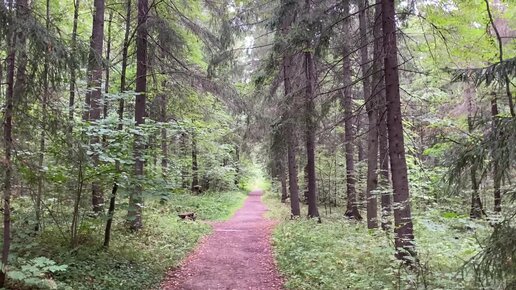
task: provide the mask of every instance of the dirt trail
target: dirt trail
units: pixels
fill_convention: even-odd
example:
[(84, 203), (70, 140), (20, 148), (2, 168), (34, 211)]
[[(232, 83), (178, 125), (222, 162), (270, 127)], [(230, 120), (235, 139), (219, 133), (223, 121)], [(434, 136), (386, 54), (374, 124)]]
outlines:
[(248, 289), (259, 290), (271, 290), (282, 289), (282, 281), (276, 268), (272, 254), (270, 239), (273, 223), (262, 216), (267, 209), (261, 201), (262, 191), (257, 190), (250, 193), (243, 206), (229, 221), (215, 223), (213, 234), (204, 239), (194, 253), (187, 258), (179, 269), (170, 272), (160, 287), (164, 290), (180, 289), (185, 290), (213, 290), (217, 289), (234, 290)]

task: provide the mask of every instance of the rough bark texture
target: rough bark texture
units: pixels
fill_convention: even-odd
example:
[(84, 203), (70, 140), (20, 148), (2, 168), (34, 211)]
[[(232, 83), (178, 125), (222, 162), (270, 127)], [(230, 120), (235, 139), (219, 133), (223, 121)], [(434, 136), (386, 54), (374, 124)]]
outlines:
[[(69, 96), (69, 121), (72, 122), (74, 117), (75, 97), (75, 93), (76, 71), (76, 67), (75, 63), (70, 66), (70, 73)], [(77, 32), (79, 12), (80, 4), (80, 0), (74, 0), (74, 14), (72, 31), (71, 48), (71, 52), (73, 56), (76, 55), (77, 39)], [(70, 126), (70, 131), (72, 128)]]
[[(352, 219), (361, 220), (362, 218), (358, 210), (356, 199), (356, 181), (354, 165), (354, 146), (353, 148), (354, 139), (352, 95), (351, 84), (351, 71), (350, 46), (346, 39), (344, 40), (343, 49), (343, 79), (345, 88), (342, 91), (343, 98), (342, 103), (344, 110), (344, 120), (345, 132), (344, 136), (346, 167), (346, 180), (347, 190), (346, 188), (347, 202), (345, 216)], [(343, 24), (343, 35), (349, 35), (351, 21), (349, 15), (349, 0), (343, 0), (343, 16), (345, 20)]]
[[(137, 72), (136, 73), (136, 91), (135, 116), (136, 127), (144, 124), (146, 102), (147, 82), (147, 28), (148, 6), (148, 0), (138, 0), (138, 23), (136, 43)], [(143, 204), (142, 190), (143, 192), (142, 184), (144, 176), (144, 141), (140, 136), (136, 136), (134, 148), (135, 154), (135, 175), (137, 179), (137, 183), (133, 191), (130, 196), (128, 214), (129, 225), (132, 230), (138, 230), (143, 227), (141, 213)]]
[(384, 65), (382, 22), (381, 0), (376, 0), (373, 35), (374, 35), (373, 68), (372, 95), (377, 101), (377, 116), (378, 140), (379, 178), (378, 182), (381, 188), (381, 221), (382, 229), (387, 230), (390, 228), (391, 224), (390, 218), (391, 214), (391, 194), (389, 188), (389, 168), (388, 145), (387, 120), (385, 94), (385, 86), (383, 69)]
[[(286, 135), (288, 172), (291, 212), (291, 216), (296, 217), (300, 216), (299, 191), (297, 173), (295, 131), (292, 108), (287, 108), (287, 112), (285, 114), (285, 129)], [(293, 99), (292, 80), (292, 76), (293, 56), (289, 48), (286, 48), (282, 59), (283, 71), (284, 95), (286, 99)], [(295, 17), (295, 10), (291, 1), (283, 0), (282, 3), (282, 7), (284, 14), (282, 19), (281, 30), (282, 35), (286, 36), (289, 33), (291, 25)]]
[(2, 269), (0, 272), (0, 287), (4, 287), (5, 283), (8, 260), (11, 240), (10, 239), (11, 216), (10, 215), (10, 205), (12, 190), (11, 186), (12, 170), (12, 124), (14, 96), (14, 85), (15, 65), (16, 53), (15, 55), (16, 38), (13, 27), (9, 30), (8, 49), (6, 63), (7, 68), (6, 73), (6, 81), (7, 85), (6, 90), (3, 126), (4, 160), (2, 163), (4, 168), (3, 206), (3, 234), (2, 257)]
[[(304, 67), (306, 81), (305, 96), (305, 129), (306, 139), (307, 165), (307, 188), (308, 216), (310, 218), (319, 218), (319, 214), (317, 206), (317, 189), (315, 163), (315, 133), (316, 129), (314, 96), (315, 92), (315, 68), (311, 43), (310, 40), (307, 44), (306, 50), (304, 54), (305, 60), (305, 69)], [(305, 0), (305, 6), (306, 16), (310, 18), (311, 8), (310, 0)]]
[[(102, 96), (101, 87), (103, 70), (102, 59), (103, 48), (104, 28), (104, 16), (105, 4), (104, 0), (94, 0), (94, 10), (92, 30), (90, 45), (90, 50), (88, 66), (88, 92), (86, 96), (86, 102), (87, 108), (84, 115), (85, 119), (92, 122), (96, 122), (100, 119), (102, 110)], [(95, 179), (92, 183), (92, 203), (93, 211), (97, 213), (102, 212), (104, 200), (100, 184)], [(92, 158), (94, 168), (99, 165), (99, 157), (98, 153), (93, 153)], [(100, 141), (98, 136), (93, 136), (90, 141), (91, 145), (94, 146)]]
[(367, 224), (369, 229), (378, 228), (377, 203), (377, 198), (374, 192), (377, 188), (378, 180), (377, 176), (378, 162), (378, 139), (377, 114), (376, 97), (371, 94), (371, 84), (369, 60), (368, 54), (367, 19), (366, 7), (368, 6), (368, 0), (359, 0), (359, 27), (361, 39), (360, 47), (361, 62), (363, 93), (368, 117), (367, 152), (367, 185), (366, 192), (367, 214)]
[(382, 0), (384, 45), (385, 54), (384, 65), (386, 89), (387, 113), (387, 121), (389, 144), (389, 152), (393, 189), (394, 205), (395, 237), (396, 257), (409, 264), (414, 262), (410, 257), (416, 255), (411, 214), (407, 167), (406, 163), (401, 108), (399, 82), (399, 74), (398, 70), (396, 29), (394, 0)]

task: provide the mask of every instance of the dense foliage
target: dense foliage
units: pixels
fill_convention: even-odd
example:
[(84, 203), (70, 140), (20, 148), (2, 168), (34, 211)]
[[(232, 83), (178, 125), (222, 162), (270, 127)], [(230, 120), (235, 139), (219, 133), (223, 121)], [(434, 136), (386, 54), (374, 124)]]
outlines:
[(513, 289), (516, 284), (515, 214), (516, 116), (514, 94), (516, 74), (516, 4), (507, 0), (469, 0), (402, 1), (384, 0), (165, 0), (155, 1), (143, 0), (6, 0), (0, 2), (0, 95), (3, 141), (0, 150), (3, 225), (0, 287), (28, 289), (143, 289), (156, 287), (167, 268), (175, 266), (211, 228), (207, 223), (178, 220), (177, 214), (194, 212), (200, 221), (228, 218), (245, 198), (240, 191), (273, 183), (267, 199), (273, 218), (280, 221), (273, 238), (278, 265), (289, 289), (406, 289)]

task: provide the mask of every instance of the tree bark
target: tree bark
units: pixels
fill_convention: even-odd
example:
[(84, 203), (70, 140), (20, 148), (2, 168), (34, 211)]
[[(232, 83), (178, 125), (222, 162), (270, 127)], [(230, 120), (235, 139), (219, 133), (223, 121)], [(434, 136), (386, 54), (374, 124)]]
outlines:
[[(189, 184), (188, 180), (188, 176), (189, 172), (188, 171), (188, 167), (186, 164), (186, 162), (182, 162), (181, 165), (181, 177), (182, 187), (183, 189), (187, 189), (189, 188), (191, 184)], [(187, 142), (187, 134), (185, 133), (181, 133), (179, 142), (181, 154), (185, 159), (189, 152)]]
[[(290, 196), (291, 218), (300, 217), (299, 190), (297, 172), (296, 150), (295, 133), (294, 116), (292, 108), (288, 108), (284, 118), (285, 126), (287, 149), (287, 156), (289, 187)], [(284, 95), (287, 100), (291, 98), (293, 99), (292, 80), (292, 75), (293, 55), (291, 50), (287, 47), (284, 52), (282, 61), (283, 71)], [(282, 0), (282, 8), (284, 11), (284, 17), (282, 18), (281, 31), (283, 37), (287, 37), (295, 17), (295, 11), (294, 2)]]
[[(489, 19), (495, 33), (495, 35), (497, 40), (499, 52), (499, 62), (502, 63), (504, 59), (503, 54), (503, 43), (502, 38), (494, 21), (494, 19), (492, 15), (489, 3), (489, 0), (485, 0), (486, 7)], [(516, 115), (514, 108), (514, 106), (512, 94), (510, 88), (511, 83), (509, 77), (508, 73), (506, 72), (504, 76), (506, 94), (508, 101), (511, 116), (514, 118)]]
[(168, 164), (169, 160), (168, 151), (168, 136), (167, 128), (164, 126), (167, 121), (167, 96), (164, 94), (160, 96), (160, 122), (162, 123), (161, 134), (161, 148), (162, 154), (161, 165), (162, 175), (165, 179), (168, 175)]
[[(493, 173), (494, 205), (494, 212), (501, 213), (501, 182), (502, 174), (499, 170), (499, 163), (497, 159), (497, 156), (493, 156)], [(498, 115), (499, 113), (498, 109), (496, 93), (493, 93), (493, 96), (491, 100), (491, 104), (492, 126), (493, 134), (496, 139), (497, 135), (499, 119)], [(495, 154), (496, 147), (492, 149), (492, 154)]]
[(288, 197), (287, 182), (286, 175), (285, 171), (284, 160), (279, 161), (282, 163), (279, 169), (280, 169), (279, 175), (281, 187), (281, 202), (284, 203), (285, 203)]
[[(136, 126), (140, 127), (144, 122), (146, 104), (147, 82), (147, 32), (148, 4), (148, 0), (138, 0), (138, 23), (136, 43), (137, 72), (136, 73), (136, 90), (135, 115)], [(144, 141), (142, 137), (138, 135), (135, 138), (134, 151), (135, 159), (135, 174), (137, 181), (134, 191), (130, 194), (128, 217), (130, 225), (130, 229), (134, 231), (142, 228), (143, 224), (141, 215), (143, 203), (142, 193), (143, 189), (142, 183), (144, 178)]]
[[(317, 191), (315, 163), (315, 133), (316, 129), (314, 96), (315, 92), (315, 66), (314, 64), (311, 40), (309, 40), (304, 53), (305, 61), (305, 76), (306, 80), (305, 97), (305, 124), (307, 160), (307, 177), (308, 181), (307, 184), (308, 218), (320, 218), (317, 206)], [(305, 0), (305, 8), (307, 17), (310, 17), (311, 11), (311, 5), (310, 0)]]
[(378, 180), (377, 176), (378, 162), (378, 141), (377, 112), (376, 97), (371, 94), (371, 82), (369, 66), (367, 27), (367, 16), (366, 7), (368, 7), (368, 0), (359, 0), (359, 27), (361, 39), (360, 47), (362, 78), (363, 92), (368, 118), (368, 127), (367, 164), (367, 185), (366, 192), (367, 214), (367, 224), (369, 229), (378, 228), (377, 203), (377, 198), (374, 192), (377, 188)]
[(195, 194), (199, 194), (201, 190), (201, 187), (199, 183), (198, 162), (197, 158), (198, 154), (197, 143), (197, 139), (196, 135), (194, 131), (192, 131), (191, 138), (191, 142), (192, 147), (191, 151), (192, 159), (192, 178), (191, 191)]
[[(104, 18), (105, 4), (104, 0), (94, 0), (94, 12), (92, 30), (92, 34), (90, 44), (90, 51), (88, 65), (88, 92), (86, 96), (86, 105), (88, 106), (84, 116), (86, 120), (94, 123), (100, 120), (102, 108), (102, 93), (101, 89), (103, 69), (102, 56), (103, 52), (104, 30)], [(98, 177), (95, 177), (92, 183), (92, 205), (94, 213), (101, 213), (103, 210), (103, 205), (104, 201), (101, 187), (98, 181)], [(93, 166), (96, 167), (99, 165), (99, 153), (93, 150), (92, 158)], [(94, 147), (100, 142), (99, 137), (95, 135), (90, 140), (91, 146)]]
[[(12, 134), (13, 124), (12, 120), (14, 110), (13, 106), (14, 100), (14, 83), (16, 52), (16, 39), (14, 24), (10, 24), (7, 47), (8, 49), (6, 61), (7, 66), (6, 73), (6, 89), (5, 104), (3, 126), (4, 160), (2, 163), (5, 171), (4, 176), (3, 201), (3, 234), (2, 257), (2, 267), (0, 273), (0, 288), (4, 288), (7, 271), (7, 267), (11, 240), (11, 223), (10, 206), (12, 190), (11, 182), (12, 174), (12, 149), (13, 145)], [(21, 2), (20, 0), (17, 4)]]
[(235, 178), (234, 183), (235, 185), (239, 185), (240, 179), (240, 149), (239, 145), (235, 145)]
[[(69, 96), (69, 120), (71, 124), (74, 118), (75, 102), (75, 98), (76, 66), (75, 61), (70, 67), (70, 73)], [(72, 31), (71, 50), (72, 56), (76, 56), (77, 42), (77, 34), (78, 20), (80, 4), (80, 0), (74, 0), (74, 14)], [(70, 124), (70, 132), (74, 128)]]
[(407, 167), (406, 163), (400, 97), (398, 64), (397, 55), (396, 25), (394, 0), (382, 0), (382, 6), (384, 45), (385, 56), (384, 61), (385, 80), (386, 86), (387, 116), (387, 120), (389, 147), (389, 153), (393, 188), (394, 204), (395, 237), (396, 257), (404, 262), (408, 264), (413, 264), (416, 253), (414, 241), (413, 226), (411, 214)]
[[(471, 189), (471, 198), (470, 219), (479, 219), (483, 217), (484, 213), (482, 201), (481, 202), (479, 191), (479, 183), (477, 179), (477, 174), (478, 168), (476, 164), (473, 164), (470, 169)], [(469, 81), (464, 85), (466, 86), (464, 92), (468, 108), (468, 116), (467, 121), (468, 127), (468, 131), (470, 134), (473, 133), (474, 128), (473, 119), (474, 111), (473, 98), (475, 93), (475, 89), (473, 84)]]
[[(356, 181), (354, 165), (354, 139), (352, 94), (351, 65), (350, 55), (351, 51), (350, 45), (346, 39), (343, 44), (343, 76), (344, 88), (342, 91), (342, 105), (344, 108), (344, 122), (345, 132), (344, 136), (346, 167), (346, 180), (347, 190), (346, 188), (347, 202), (345, 216), (351, 219), (361, 220), (362, 218), (358, 210), (356, 195)], [(343, 17), (345, 17), (343, 25), (343, 34), (346, 38), (350, 33), (351, 20), (349, 16), (349, 0), (343, 0)]]
[(391, 196), (389, 188), (389, 167), (388, 144), (386, 103), (385, 96), (385, 85), (383, 69), (384, 65), (382, 23), (382, 19), (381, 0), (376, 0), (374, 19), (374, 26), (373, 33), (374, 37), (373, 66), (372, 97), (377, 100), (377, 107), (376, 111), (377, 115), (378, 153), (380, 178), (378, 182), (381, 188), (381, 225), (383, 230), (388, 230), (391, 226), (390, 216), (391, 214)]
[[(131, 18), (131, 12), (132, 0), (126, 0), (126, 8), (125, 29), (123, 46), (122, 51), (122, 62), (120, 82), (120, 93), (124, 93), (126, 90), (126, 77), (127, 65), (129, 42)], [(118, 181), (121, 169), (118, 159), (115, 163), (115, 180), (114, 180), (109, 204), (108, 213), (104, 235), (104, 240), (103, 247), (108, 248), (110, 243), (112, 223), (115, 211), (116, 203), (116, 196), (118, 189)], [(118, 106), (118, 122), (117, 130), (120, 131), (123, 129), (123, 122), (124, 108), (125, 106), (123, 98), (120, 98)]]
[[(41, 204), (44, 187), (43, 181), (44, 181), (43, 167), (45, 154), (45, 134), (46, 126), (45, 122), (47, 119), (47, 100), (49, 93), (49, 81), (48, 77), (49, 63), (48, 57), (45, 57), (44, 63), (43, 76), (43, 90), (44, 90), (42, 98), (42, 112), (44, 123), (43, 121), (40, 139), (40, 150), (39, 154), (38, 167), (39, 171), (35, 210), (36, 212), (36, 222), (35, 231), (39, 231), (41, 228)], [(51, 30), (50, 29), (50, 0), (46, 0), (46, 23), (45, 23), (47, 31)], [(50, 50), (50, 47), (47, 49)]]

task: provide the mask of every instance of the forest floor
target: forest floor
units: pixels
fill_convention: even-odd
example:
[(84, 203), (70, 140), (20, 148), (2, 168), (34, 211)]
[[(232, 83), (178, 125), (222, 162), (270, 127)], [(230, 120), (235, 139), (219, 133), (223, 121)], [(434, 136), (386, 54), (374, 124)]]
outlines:
[(250, 193), (243, 206), (229, 221), (213, 223), (213, 234), (204, 239), (196, 250), (183, 262), (182, 266), (168, 273), (160, 288), (164, 290), (183, 289), (266, 289), (270, 290), (282, 289), (282, 281), (275, 264), (270, 240), (274, 222), (267, 219), (263, 216), (267, 209), (260, 199), (264, 191), (255, 190)]

